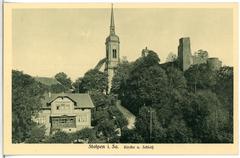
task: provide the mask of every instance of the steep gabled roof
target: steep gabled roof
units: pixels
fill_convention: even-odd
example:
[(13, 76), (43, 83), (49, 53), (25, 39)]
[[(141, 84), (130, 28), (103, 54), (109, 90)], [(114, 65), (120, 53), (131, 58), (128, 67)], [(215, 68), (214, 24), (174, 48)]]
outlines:
[(55, 100), (60, 97), (64, 97), (68, 98), (74, 102), (76, 106), (74, 107), (77, 108), (94, 108), (94, 105), (89, 94), (85, 93), (56, 93), (58, 94), (54, 93), (50, 95), (46, 94), (45, 95), (43, 100), (42, 98), (42, 102), (43, 108), (50, 108), (49, 104), (50, 104)]

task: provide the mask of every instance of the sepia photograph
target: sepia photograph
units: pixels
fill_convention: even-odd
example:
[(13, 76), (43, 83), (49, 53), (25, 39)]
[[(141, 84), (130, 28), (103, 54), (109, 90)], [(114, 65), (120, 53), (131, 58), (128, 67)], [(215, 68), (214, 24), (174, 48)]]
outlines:
[[(5, 106), (4, 116), (8, 121), (5, 135), (9, 145), (48, 145), (53, 146), (57, 144), (66, 145), (85, 145), (88, 150), (106, 150), (110, 145), (111, 150), (124, 150), (143, 150), (159, 152), (157, 145), (169, 145), (173, 144), (180, 145), (226, 145), (237, 150), (237, 102), (237, 81), (237, 66), (238, 59), (236, 31), (236, 4), (217, 5), (192, 5), (136, 4), (107, 3), (103, 4), (54, 5), (48, 4), (21, 5), (5, 4), (5, 33), (5, 43), (4, 74), (8, 83), (5, 87)], [(8, 148), (8, 154), (12, 150)]]

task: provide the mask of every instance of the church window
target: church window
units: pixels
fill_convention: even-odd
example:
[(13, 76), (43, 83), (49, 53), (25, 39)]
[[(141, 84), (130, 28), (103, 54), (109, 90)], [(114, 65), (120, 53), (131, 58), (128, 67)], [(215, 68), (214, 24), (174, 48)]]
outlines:
[(117, 53), (116, 49), (113, 49), (113, 58), (117, 58)]

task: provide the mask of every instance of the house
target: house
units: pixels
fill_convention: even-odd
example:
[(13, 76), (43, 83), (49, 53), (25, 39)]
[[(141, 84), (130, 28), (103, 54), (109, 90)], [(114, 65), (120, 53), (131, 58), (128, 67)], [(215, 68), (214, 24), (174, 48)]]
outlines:
[(61, 130), (67, 132), (75, 132), (84, 128), (91, 128), (91, 109), (95, 107), (94, 106), (93, 103), (89, 94), (71, 93), (62, 93), (54, 94), (48, 93), (50, 94), (46, 94), (42, 100), (42, 106), (40, 111), (38, 115), (34, 120), (36, 123), (40, 124), (45, 125), (46, 129), (46, 135), (49, 135), (53, 133), (58, 130)]

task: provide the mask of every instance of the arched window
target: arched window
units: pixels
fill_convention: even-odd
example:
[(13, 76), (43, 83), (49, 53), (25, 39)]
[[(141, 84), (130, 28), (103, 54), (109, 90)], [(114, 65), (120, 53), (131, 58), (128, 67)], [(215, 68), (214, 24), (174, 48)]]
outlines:
[(117, 58), (117, 53), (116, 49), (113, 49), (113, 58)]

